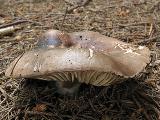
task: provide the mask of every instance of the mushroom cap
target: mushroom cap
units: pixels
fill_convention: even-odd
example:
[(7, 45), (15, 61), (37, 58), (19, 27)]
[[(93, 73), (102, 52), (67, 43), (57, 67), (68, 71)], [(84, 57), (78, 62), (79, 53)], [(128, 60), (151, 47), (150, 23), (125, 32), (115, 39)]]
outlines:
[(40, 48), (52, 48), (57, 47), (61, 45), (61, 41), (59, 39), (58, 35), (62, 33), (61, 31), (57, 30), (49, 30), (43, 34), (38, 41), (37, 45), (39, 49)]
[[(102, 54), (96, 52), (92, 53), (89, 49), (66, 48), (65, 48), (56, 48), (52, 49), (39, 49), (27, 52), (15, 59), (10, 65), (7, 69), (5, 75), (9, 77), (18, 78), (33, 78), (47, 80), (51, 80), (70, 81), (74, 81), (74, 78), (78, 78), (79, 82), (89, 83), (94, 85), (98, 85), (99, 84), (95, 84), (95, 83), (99, 82), (93, 79), (101, 79), (100, 81), (104, 82), (103, 79), (106, 80), (108, 76), (108, 78), (112, 78), (112, 74), (124, 74), (121, 71), (114, 69), (114, 63), (106, 56)], [(106, 81), (104, 85), (108, 83)], [(116, 77), (114, 76), (113, 76), (114, 79)]]
[[(150, 61), (150, 51), (147, 47), (143, 46), (139, 46), (123, 42), (114, 38), (108, 37), (101, 34), (97, 32), (89, 31), (82, 31), (84, 32), (80, 32), (68, 33), (70, 34), (65, 33), (60, 39), (64, 45), (69, 41), (72, 45), (72, 47), (78, 48), (82, 48), (89, 49), (93, 50), (93, 51), (102, 53), (109, 57), (115, 65), (114, 67), (117, 67), (114, 69), (119, 69), (119, 71), (124, 71), (121, 73), (128, 73), (126, 74), (121, 74), (119, 75), (132, 77), (139, 73), (143, 71), (146, 66)], [(65, 38), (64, 40), (62, 39), (66, 37), (62, 37), (65, 36), (69, 36), (67, 40)]]
[[(57, 42), (53, 48), (49, 47), (45, 47), (43, 50), (44, 47), (39, 47), (39, 49), (33, 50), (25, 53), (20, 56), (13, 61), (9, 66), (6, 71), (5, 75), (9, 77), (18, 78), (31, 78), (47, 80), (64, 81), (74, 81), (76, 78), (80, 82), (94, 85), (99, 86), (107, 86), (115, 83), (125, 81), (121, 78), (126, 78), (133, 77), (139, 73), (143, 71), (146, 66), (150, 61), (150, 52), (147, 47), (139, 46), (135, 46), (120, 41), (116, 39), (107, 37), (95, 32), (86, 32), (88, 33), (83, 32), (71, 33), (67, 35), (67, 40), (70, 40), (71, 43), (75, 43), (71, 47), (67, 48), (63, 48), (57, 47), (57, 43), (64, 43), (60, 39), (64, 37), (59, 37), (59, 35), (62, 35), (60, 31), (54, 31), (57, 33), (52, 33), (54, 37), (50, 38), (56, 38)], [(45, 45), (49, 46), (50, 45), (48, 41), (46, 41)], [(85, 41), (79, 40), (79, 38), (84, 38)]]

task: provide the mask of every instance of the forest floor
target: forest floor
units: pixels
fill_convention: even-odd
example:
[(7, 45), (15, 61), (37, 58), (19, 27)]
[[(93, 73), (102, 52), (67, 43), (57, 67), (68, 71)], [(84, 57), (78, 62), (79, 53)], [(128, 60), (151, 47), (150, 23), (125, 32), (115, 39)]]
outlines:
[[(5, 0), (1, 0), (0, 3), (0, 120), (81, 120), (160, 120), (160, 0), (90, 0), (86, 4), (73, 2), (75, 0)], [(20, 79), (14, 79), (5, 77), (5, 69), (15, 58), (24, 52), (33, 49), (37, 42), (37, 41), (42, 34), (49, 29), (55, 29), (68, 32), (71, 32), (87, 30), (95, 31), (107, 36), (113, 37), (132, 44), (147, 46), (151, 51), (151, 56), (152, 60), (141, 77), (130, 79), (125, 82), (107, 87), (97, 87), (89, 85), (81, 85), (79, 96), (74, 97), (58, 96), (54, 94), (54, 89), (51, 82), (43, 81), (36, 81)], [(1, 30), (8, 27), (13, 30), (9, 33), (2, 34)]]

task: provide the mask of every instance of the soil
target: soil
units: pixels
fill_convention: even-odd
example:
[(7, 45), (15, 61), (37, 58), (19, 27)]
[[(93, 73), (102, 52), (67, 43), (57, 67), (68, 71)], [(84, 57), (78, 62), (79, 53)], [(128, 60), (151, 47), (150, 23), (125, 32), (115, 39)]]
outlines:
[[(0, 34), (0, 116), (0, 120), (81, 120), (160, 120), (160, 0), (90, 0), (85, 4), (83, 4), (85, 0), (25, 0), (0, 0), (0, 30), (7, 27), (7, 26), (14, 27), (14, 30), (6, 34)], [(87, 30), (95, 31), (107, 36), (113, 37), (132, 44), (147, 46), (151, 51), (152, 62), (147, 66), (145, 71), (139, 75), (122, 83), (113, 85), (108, 87), (98, 87), (82, 84), (78, 95), (73, 97), (59, 95), (55, 92), (54, 81), (48, 82), (48, 81), (17, 79), (9, 78), (5, 77), (5, 69), (15, 58), (24, 52), (33, 49), (42, 34), (49, 29), (55, 29), (68, 32), (73, 32)]]

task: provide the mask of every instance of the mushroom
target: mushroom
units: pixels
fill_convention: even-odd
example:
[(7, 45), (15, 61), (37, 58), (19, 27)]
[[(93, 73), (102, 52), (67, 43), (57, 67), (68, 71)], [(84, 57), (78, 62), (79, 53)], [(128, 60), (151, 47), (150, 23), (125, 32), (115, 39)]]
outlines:
[(82, 32), (66, 33), (61, 33), (59, 36), (60, 39), (63, 45), (67, 47), (82, 48), (88, 49), (92, 52), (99, 52), (104, 54), (109, 57), (112, 61), (114, 65), (113, 65), (115, 69), (120, 69), (118, 70), (122, 72), (116, 73), (117, 74), (126, 77), (132, 77), (139, 73), (143, 71), (147, 64), (148, 63), (150, 62), (150, 51), (147, 47), (134, 45), (127, 43), (121, 41), (114, 38), (109, 37), (99, 34), (101, 33), (90, 31), (86, 31)]
[(85, 32), (65, 33), (60, 31), (54, 30), (50, 30), (52, 31), (47, 32), (38, 43), (38, 48), (34, 50), (25, 53), (16, 58), (8, 67), (6, 70), (5, 75), (9, 77), (18, 78), (29, 78), (45, 80), (50, 80), (59, 81), (55, 84), (61, 88), (60, 93), (65, 94), (73, 94), (73, 91), (77, 91), (80, 85), (79, 83), (83, 83), (90, 84), (97, 86), (106, 86), (124, 81), (126, 78), (133, 77), (143, 71), (146, 66), (150, 61), (150, 52), (148, 48), (141, 46), (134, 46), (130, 44), (119, 41), (119, 40), (107, 37), (95, 32)]
[(38, 41), (37, 46), (39, 48), (52, 48), (57, 47), (61, 45), (61, 41), (59, 39), (58, 35), (61, 34), (61, 31), (57, 30), (49, 30), (43, 34)]

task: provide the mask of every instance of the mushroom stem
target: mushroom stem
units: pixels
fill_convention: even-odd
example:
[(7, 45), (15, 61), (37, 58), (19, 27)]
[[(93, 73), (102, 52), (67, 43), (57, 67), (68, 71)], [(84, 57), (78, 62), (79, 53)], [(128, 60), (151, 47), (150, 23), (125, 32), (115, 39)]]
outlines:
[(77, 95), (79, 90), (80, 85), (82, 84), (77, 81), (72, 82), (68, 81), (56, 81), (57, 93), (62, 95), (73, 96)]

